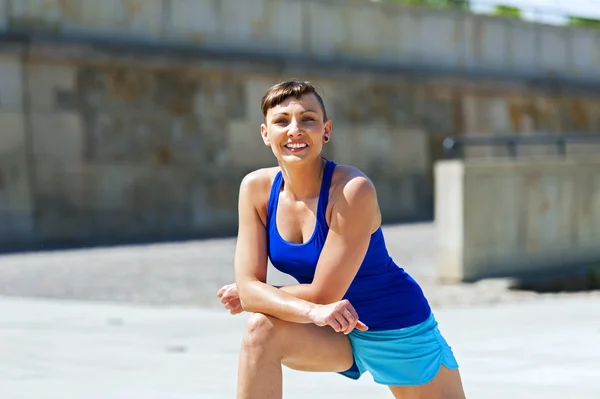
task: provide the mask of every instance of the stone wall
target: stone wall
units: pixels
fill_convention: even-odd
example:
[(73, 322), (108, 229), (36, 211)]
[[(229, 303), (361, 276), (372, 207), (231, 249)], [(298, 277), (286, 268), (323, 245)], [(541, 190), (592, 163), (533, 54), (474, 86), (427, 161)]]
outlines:
[(340, 68), (239, 58), (233, 61), (213, 57), (96, 45), (33, 42), (6, 46), (0, 57), (0, 210), (0, 242), (4, 248), (75, 243), (108, 243), (234, 234), (237, 227), (236, 203), (239, 184), (244, 174), (253, 169), (274, 164), (274, 158), (259, 136), (260, 115), (259, 102), (265, 89), (283, 78), (298, 77), (318, 82), (334, 122), (334, 137), (325, 154), (339, 163), (350, 163), (364, 170), (377, 185), (385, 223), (433, 218), (433, 187), (432, 162), (439, 158), (440, 141), (446, 134), (549, 131), (558, 132), (575, 130), (587, 132), (600, 131), (600, 98), (586, 92), (566, 88), (556, 91), (501, 81), (423, 77), (417, 80), (400, 73), (354, 72)]
[(363, 62), (451, 71), (522, 75), (533, 77), (560, 77), (583, 81), (600, 80), (598, 61), (600, 57), (600, 30), (570, 27), (533, 24), (513, 18), (501, 18), (447, 10), (390, 4), (380, 4), (367, 0), (84, 0), (0, 0), (0, 27), (47, 32), (56, 35), (93, 34), (120, 40), (139, 39), (163, 42), (176, 41), (226, 51), (238, 50), (253, 53), (273, 53), (308, 56), (325, 60), (343, 59)]
[(452, 160), (439, 162), (436, 166), (436, 227), (437, 233), (438, 277), (446, 282), (471, 281), (489, 277), (511, 277), (540, 280), (554, 276), (584, 276), (596, 273), (600, 260), (600, 157), (596, 155), (565, 158), (549, 157), (542, 159), (490, 161), (481, 160), (473, 161)]
[[(218, 72), (200, 68), (149, 68), (136, 64), (121, 66), (97, 63), (88, 64), (45, 61), (30, 53), (28, 59), (15, 55), (4, 55), (0, 60), (0, 80), (1, 161), (0, 207), (3, 222), (0, 239), (7, 247), (27, 243), (63, 244), (125, 241), (230, 234), (237, 228), (237, 194), (241, 178), (252, 169), (275, 165), (274, 158), (259, 136), (262, 117), (259, 107), (260, 97), (268, 87), (285, 76), (281, 75), (262, 76), (256, 72), (228, 70), (226, 65)], [(373, 95), (371, 86), (364, 83), (351, 88), (342, 80), (320, 79), (316, 75), (306, 74), (322, 84), (324, 96), (335, 124), (335, 135), (325, 154), (340, 163), (352, 163), (364, 169), (380, 187), (382, 207), (388, 220), (429, 218), (431, 190), (426, 180), (429, 159), (426, 132), (408, 113), (395, 111), (396, 103), (412, 96), (388, 89), (373, 97), (389, 104), (387, 108), (368, 109), (358, 99)]]

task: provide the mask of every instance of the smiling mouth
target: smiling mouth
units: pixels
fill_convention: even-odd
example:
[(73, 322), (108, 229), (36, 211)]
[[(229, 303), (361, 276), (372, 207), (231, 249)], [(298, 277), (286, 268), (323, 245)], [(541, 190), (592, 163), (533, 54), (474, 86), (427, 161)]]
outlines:
[(291, 151), (299, 151), (304, 149), (308, 147), (309, 146), (305, 143), (290, 143), (285, 145), (285, 148)]

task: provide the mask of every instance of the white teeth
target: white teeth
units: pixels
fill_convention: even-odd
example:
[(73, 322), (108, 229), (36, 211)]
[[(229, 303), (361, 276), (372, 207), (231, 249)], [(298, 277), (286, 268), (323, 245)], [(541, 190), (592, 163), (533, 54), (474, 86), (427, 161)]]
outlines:
[(307, 146), (306, 144), (302, 143), (291, 143), (284, 145), (288, 148), (292, 148), (296, 149), (299, 148), (303, 148)]

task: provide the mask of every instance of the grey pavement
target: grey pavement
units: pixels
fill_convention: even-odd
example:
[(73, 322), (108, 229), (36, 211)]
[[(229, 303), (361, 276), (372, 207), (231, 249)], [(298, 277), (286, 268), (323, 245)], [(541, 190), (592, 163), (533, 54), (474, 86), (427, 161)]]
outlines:
[[(166, 305), (214, 307), (221, 306), (214, 294), (223, 285), (233, 282), (233, 262), (235, 239), (217, 239), (153, 245), (147, 245), (18, 254), (0, 256), (0, 295), (9, 296), (120, 302)], [(497, 280), (483, 281), (477, 284), (439, 285), (435, 278), (435, 234), (433, 223), (385, 226), (384, 231), (389, 251), (399, 265), (404, 267), (423, 287), (431, 303), (437, 306), (461, 306), (474, 304), (519, 301), (536, 297), (534, 293), (507, 290), (507, 281)], [(269, 282), (285, 284), (294, 281), (271, 268), (269, 272)]]
[[(235, 397), (236, 364), (238, 349), (247, 314), (233, 316), (218, 310), (54, 300), (10, 298), (0, 298), (0, 397), (4, 399), (223, 399)], [(436, 313), (442, 332), (452, 346), (460, 364), (468, 399), (497, 399), (517, 398), (528, 399), (596, 399), (600, 397), (600, 302), (596, 296), (574, 298), (547, 297), (520, 303), (478, 306), (460, 309), (437, 309)], [(327, 373), (304, 373), (284, 369), (284, 398), (392, 398), (386, 388), (376, 385), (368, 375), (357, 381)]]

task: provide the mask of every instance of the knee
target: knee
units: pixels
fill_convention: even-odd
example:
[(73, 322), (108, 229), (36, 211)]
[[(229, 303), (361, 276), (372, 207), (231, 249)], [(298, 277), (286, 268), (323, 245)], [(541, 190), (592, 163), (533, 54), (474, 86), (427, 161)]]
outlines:
[(277, 332), (277, 319), (261, 313), (256, 313), (252, 315), (248, 321), (244, 336), (243, 343), (244, 348), (254, 350), (263, 349), (267, 346), (272, 347), (275, 343), (275, 335)]

